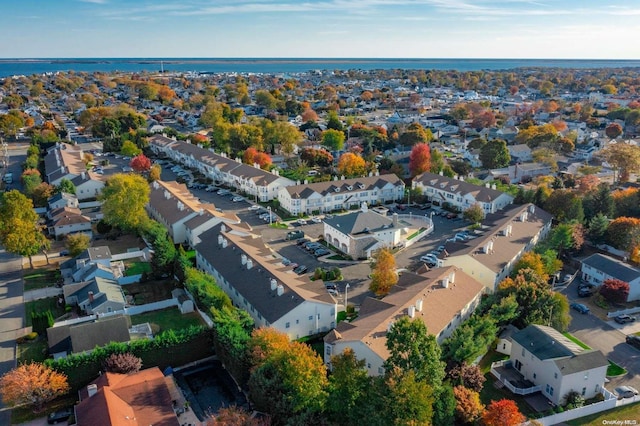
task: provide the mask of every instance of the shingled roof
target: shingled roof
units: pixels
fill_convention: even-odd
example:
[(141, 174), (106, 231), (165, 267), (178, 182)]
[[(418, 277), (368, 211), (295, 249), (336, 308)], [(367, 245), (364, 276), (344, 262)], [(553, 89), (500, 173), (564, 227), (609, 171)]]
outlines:
[(629, 265), (623, 262), (602, 254), (596, 253), (583, 260), (582, 263), (587, 265), (608, 275), (628, 283), (639, 278), (640, 276), (640, 270)]
[(463, 196), (469, 194), (473, 196), (476, 201), (490, 203), (500, 196), (504, 194), (503, 192), (483, 186), (472, 184), (465, 181), (444, 176), (428, 172), (422, 174), (415, 177), (414, 181), (422, 183), (425, 186), (442, 189), (444, 191), (458, 194)]
[(380, 189), (389, 184), (396, 186), (405, 186), (402, 181), (396, 174), (384, 174), (386, 175), (373, 176), (313, 183), (299, 185), (287, 186), (286, 189), (292, 198), (297, 199), (307, 198), (315, 193), (325, 195), (338, 192), (342, 194), (353, 192), (370, 191), (368, 190)]

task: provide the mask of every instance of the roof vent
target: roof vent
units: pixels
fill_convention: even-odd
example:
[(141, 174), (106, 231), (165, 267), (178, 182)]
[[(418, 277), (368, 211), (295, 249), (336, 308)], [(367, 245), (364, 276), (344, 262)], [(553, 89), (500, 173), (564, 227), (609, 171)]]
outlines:
[(171, 196), (170, 192), (166, 190), (165, 189), (164, 194), (165, 199), (169, 199)]
[(422, 299), (418, 299), (416, 302), (415, 307), (418, 312), (422, 311), (423, 305), (423, 301)]
[(223, 238), (224, 239), (222, 235), (220, 234), (218, 234), (218, 245), (221, 246), (223, 242)]
[(272, 291), (276, 290), (278, 286), (277, 282), (274, 278), (270, 279), (270, 287)]
[(87, 386), (87, 388), (88, 396), (90, 397), (94, 396), (97, 392), (97, 385), (95, 384), (91, 384)]
[(278, 296), (282, 296), (283, 292), (284, 294), (284, 289), (283, 285), (278, 285), (277, 288), (277, 294)]
[(248, 259), (246, 265), (247, 270), (248, 270), (252, 269), (253, 265), (253, 261), (250, 259)]
[(408, 315), (410, 318), (414, 318), (415, 316), (416, 309), (415, 306), (412, 305), (408, 307)]
[(222, 248), (226, 248), (228, 245), (228, 240), (225, 238), (223, 238), (222, 241)]
[(441, 282), (443, 288), (447, 288), (449, 287), (449, 283), (450, 279), (447, 275), (447, 277), (443, 278)]
[(529, 206), (529, 211), (531, 214), (535, 214), (535, 207), (536, 209), (535, 204), (534, 206), (533, 204)]
[(243, 266), (246, 265), (247, 261), (247, 257), (246, 254), (242, 254), (241, 257), (241, 263)]

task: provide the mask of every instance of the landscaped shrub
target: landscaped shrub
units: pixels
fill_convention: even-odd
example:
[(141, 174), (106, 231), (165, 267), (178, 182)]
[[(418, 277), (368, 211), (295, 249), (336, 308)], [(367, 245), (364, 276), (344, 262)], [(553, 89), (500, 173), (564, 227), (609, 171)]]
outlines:
[(47, 328), (53, 326), (54, 322), (53, 315), (50, 310), (42, 312), (31, 312), (32, 326), (32, 330), (39, 334), (44, 334)]
[(124, 374), (134, 373), (140, 370), (142, 366), (142, 360), (138, 357), (130, 353), (113, 353), (107, 357), (103, 364), (104, 369), (109, 372)]
[(29, 333), (25, 336), (25, 339), (31, 341), (37, 339), (38, 335), (38, 333), (34, 331), (33, 331)]

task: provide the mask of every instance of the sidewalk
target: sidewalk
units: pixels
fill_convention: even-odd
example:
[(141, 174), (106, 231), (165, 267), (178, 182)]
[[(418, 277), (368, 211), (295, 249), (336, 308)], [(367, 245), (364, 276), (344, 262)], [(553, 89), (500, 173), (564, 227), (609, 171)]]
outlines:
[(45, 288), (32, 290), (24, 292), (24, 302), (28, 302), (40, 299), (55, 297), (63, 294), (62, 288), (52, 287), (47, 287)]

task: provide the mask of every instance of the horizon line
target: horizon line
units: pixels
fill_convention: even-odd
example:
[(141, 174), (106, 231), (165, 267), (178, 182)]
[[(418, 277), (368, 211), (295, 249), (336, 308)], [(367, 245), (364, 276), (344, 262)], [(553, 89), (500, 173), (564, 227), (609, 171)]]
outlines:
[(316, 61), (337, 60), (362, 61), (367, 60), (382, 61), (405, 60), (417, 61), (424, 60), (472, 60), (503, 61), (513, 60), (538, 61), (640, 61), (640, 58), (569, 58), (547, 57), (530, 58), (514, 57), (505, 57), (501, 58), (495, 57), (351, 57), (347, 56), (325, 57), (281, 57), (259, 56), (220, 57), (212, 56), (167, 56), (163, 57), (139, 56), (123, 56), (121, 57), (109, 56), (102, 57), (98, 56), (81, 56), (71, 57), (59, 56), (57, 57), (0, 57), (0, 61), (7, 61), (11, 60), (20, 61), (63, 60), (96, 60), (100, 59), (119, 60), (137, 60), (141, 59), (154, 60), (182, 60), (186, 59), (195, 60), (273, 60), (280, 61), (289, 60), (293, 61), (308, 60)]

